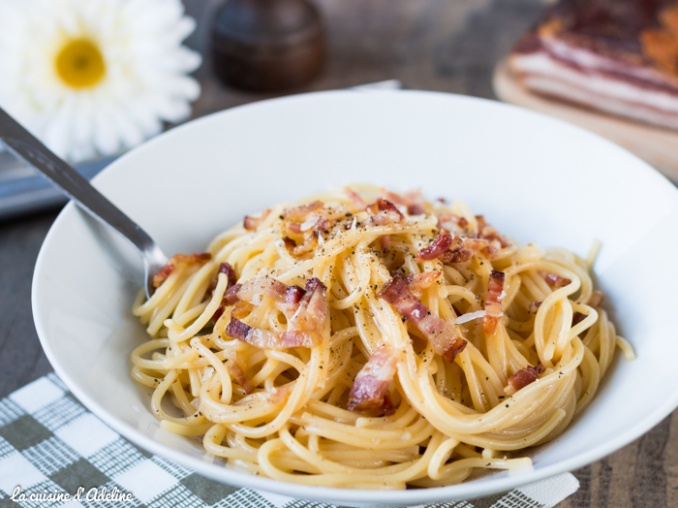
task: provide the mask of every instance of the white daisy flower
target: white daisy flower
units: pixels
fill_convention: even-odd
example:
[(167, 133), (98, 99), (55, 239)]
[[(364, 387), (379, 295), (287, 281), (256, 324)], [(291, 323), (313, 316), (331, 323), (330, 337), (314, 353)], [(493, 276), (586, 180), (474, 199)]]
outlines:
[(180, 44), (195, 28), (194, 20), (185, 16), (180, 0), (0, 0), (0, 105), (57, 153), (73, 162), (121, 152), (162, 131), (164, 121), (174, 123), (189, 117), (191, 102), (199, 96), (199, 84), (187, 74), (196, 69), (201, 63), (200, 55)]

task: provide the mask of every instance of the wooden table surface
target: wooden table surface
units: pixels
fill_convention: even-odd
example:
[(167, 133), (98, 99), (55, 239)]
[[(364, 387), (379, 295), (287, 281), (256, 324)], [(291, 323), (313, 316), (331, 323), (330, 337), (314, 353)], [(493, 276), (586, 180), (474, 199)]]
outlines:
[[(329, 54), (323, 73), (311, 84), (293, 93), (341, 88), (390, 79), (399, 79), (406, 88), (443, 91), (495, 99), (491, 83), (493, 66), (508, 50), (515, 39), (538, 15), (544, 4), (536, 0), (316, 0), (323, 13), (328, 33)], [(30, 299), (31, 277), (38, 250), (58, 210), (51, 210), (0, 222), (0, 398), (52, 370), (41, 349), (32, 319)], [(678, 411), (649, 433), (612, 455), (574, 472), (581, 484), (579, 491), (562, 503), (559, 507), (647, 507), (658, 508), (678, 506), (678, 435)], [(214, 78), (210, 59), (206, 56), (204, 65), (196, 72), (204, 91), (194, 107), (194, 116), (274, 96), (240, 91), (223, 86)], [(213, 9), (219, 3), (214, 0), (187, 0), (188, 11), (198, 20), (198, 30), (187, 42), (196, 49), (203, 50), (207, 47), (207, 34)]]

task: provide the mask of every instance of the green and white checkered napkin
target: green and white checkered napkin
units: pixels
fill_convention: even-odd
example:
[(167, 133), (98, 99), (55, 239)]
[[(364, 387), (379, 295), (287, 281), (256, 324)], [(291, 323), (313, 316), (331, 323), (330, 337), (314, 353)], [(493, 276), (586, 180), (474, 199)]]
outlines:
[[(296, 508), (335, 508), (329, 505), (305, 501), (247, 489), (238, 489), (210, 480), (160, 457), (151, 455), (128, 442), (83, 407), (54, 374), (49, 374), (16, 391), (0, 402), (0, 508), (13, 506), (32, 507), (48, 506), (87, 507), (136, 507), (163, 508), (167, 507)], [(579, 484), (573, 475), (568, 473), (500, 495), (478, 500), (435, 504), (435, 508), (533, 508), (552, 507), (577, 490)]]

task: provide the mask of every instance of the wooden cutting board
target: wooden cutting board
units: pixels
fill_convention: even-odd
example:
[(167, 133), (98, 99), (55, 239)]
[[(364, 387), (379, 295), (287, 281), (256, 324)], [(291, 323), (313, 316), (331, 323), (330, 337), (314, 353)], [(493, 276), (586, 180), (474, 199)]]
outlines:
[(678, 183), (678, 132), (645, 125), (584, 109), (571, 104), (563, 103), (533, 94), (520, 85), (508, 70), (505, 59), (499, 63), (495, 69), (493, 80), (494, 90), (499, 99), (505, 102), (521, 106), (565, 120), (594, 132), (624, 147), (649, 163), (673, 181)]

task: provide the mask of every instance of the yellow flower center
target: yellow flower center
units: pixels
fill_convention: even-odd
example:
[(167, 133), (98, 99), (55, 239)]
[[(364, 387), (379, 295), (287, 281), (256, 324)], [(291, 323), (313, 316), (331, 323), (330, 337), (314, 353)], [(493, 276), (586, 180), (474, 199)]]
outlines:
[(97, 84), (104, 76), (106, 71), (106, 67), (104, 59), (99, 47), (87, 39), (74, 39), (67, 42), (58, 53), (55, 61), (57, 74), (66, 85), (72, 88), (78, 89), (91, 87)]

